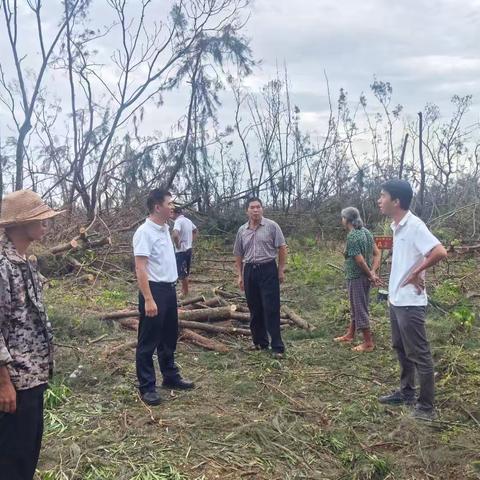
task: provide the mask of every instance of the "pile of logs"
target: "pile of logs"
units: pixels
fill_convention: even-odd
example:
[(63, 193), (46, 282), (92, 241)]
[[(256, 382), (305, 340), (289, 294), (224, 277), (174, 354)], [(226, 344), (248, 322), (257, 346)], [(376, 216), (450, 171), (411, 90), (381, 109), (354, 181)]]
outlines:
[[(199, 296), (178, 302), (178, 312), (180, 332), (180, 339), (209, 350), (224, 353), (229, 351), (229, 347), (222, 341), (211, 337), (218, 336), (233, 336), (250, 337), (250, 332), (249, 328), (250, 316), (249, 308), (244, 304), (244, 298), (238, 295), (219, 288), (214, 288), (212, 297), (207, 299), (203, 296)], [(136, 331), (138, 327), (138, 309), (126, 309), (108, 313), (100, 318), (106, 321), (118, 321), (122, 328)], [(298, 327), (309, 331), (314, 330), (312, 326), (287, 306), (281, 306), (281, 328)]]

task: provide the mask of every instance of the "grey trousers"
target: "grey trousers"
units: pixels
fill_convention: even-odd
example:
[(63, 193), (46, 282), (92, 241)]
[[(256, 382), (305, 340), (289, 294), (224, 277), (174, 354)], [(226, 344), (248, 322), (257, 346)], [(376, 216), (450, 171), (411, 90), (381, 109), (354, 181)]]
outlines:
[(434, 398), (435, 390), (433, 361), (426, 333), (425, 325), (426, 307), (422, 306), (413, 306), (401, 307), (390, 305), (390, 316), (393, 348), (396, 350), (401, 370), (400, 382), (401, 390), (406, 398), (413, 398), (415, 394), (415, 372), (417, 372), (420, 386), (419, 396), (417, 402), (418, 407), (430, 411), (434, 405)]

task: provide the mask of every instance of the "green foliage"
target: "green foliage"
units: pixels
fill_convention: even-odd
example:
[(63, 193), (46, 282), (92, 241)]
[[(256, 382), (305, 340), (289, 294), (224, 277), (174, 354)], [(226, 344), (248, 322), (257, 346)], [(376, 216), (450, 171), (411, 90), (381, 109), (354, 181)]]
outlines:
[(46, 391), (44, 397), (44, 406), (46, 410), (52, 410), (56, 408), (67, 401), (67, 399), (72, 393), (69, 387), (68, 387), (62, 383), (58, 384), (53, 382)]
[(451, 314), (453, 318), (458, 326), (466, 331), (471, 331), (472, 328), (475, 322), (476, 316), (472, 309), (467, 306), (462, 306), (455, 309)]
[(103, 290), (97, 301), (97, 305), (101, 307), (108, 308), (113, 308), (125, 306), (124, 305), (127, 300), (127, 296), (126, 293), (121, 291), (115, 290)]
[(431, 296), (432, 300), (441, 304), (447, 307), (451, 307), (457, 304), (461, 301), (462, 297), (461, 287), (453, 280), (449, 279), (445, 279), (439, 286), (437, 286), (434, 290)]

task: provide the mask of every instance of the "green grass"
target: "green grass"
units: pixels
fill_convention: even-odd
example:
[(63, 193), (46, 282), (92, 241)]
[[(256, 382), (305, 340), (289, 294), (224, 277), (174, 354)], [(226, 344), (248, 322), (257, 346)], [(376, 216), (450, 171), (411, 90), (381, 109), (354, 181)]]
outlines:
[[(287, 283), (282, 287), (284, 300), (317, 328), (311, 332), (288, 328), (283, 334), (289, 351), (285, 360), (274, 360), (264, 352), (246, 353), (247, 340), (223, 338), (232, 348), (229, 354), (218, 354), (180, 343), (177, 358), (184, 375), (196, 381), (198, 389), (183, 393), (163, 392), (163, 405), (148, 410), (139, 400), (135, 388), (134, 349), (124, 349), (108, 356), (108, 351), (133, 339), (134, 334), (97, 320), (101, 311), (123, 308), (136, 298), (135, 289), (101, 282), (94, 287), (74, 287), (58, 281), (48, 292), (51, 317), (58, 337), (56, 379), (46, 402), (46, 432), (39, 470), (39, 479), (183, 480), (248, 479), (369, 480), (480, 479), (480, 365), (480, 345), (478, 319), (468, 329), (463, 327), (453, 313), (461, 308), (476, 309), (465, 297), (466, 287), (456, 280), (452, 285), (439, 268), (435, 275), (436, 290), (431, 293), (441, 307), (429, 309), (428, 328), (436, 364), (440, 420), (430, 425), (410, 420), (407, 409), (383, 407), (376, 400), (378, 395), (397, 387), (398, 367), (391, 350), (386, 303), (377, 303), (373, 292), (371, 310), (377, 349), (374, 354), (360, 355), (332, 342), (333, 336), (343, 333), (350, 317), (342, 273), (329, 265), (342, 266), (342, 253), (319, 249), (312, 243), (292, 243)], [(450, 278), (470, 273), (477, 265), (470, 263), (450, 265)], [(209, 255), (221, 248), (212, 241), (206, 247)], [(203, 284), (198, 292), (208, 293), (211, 287)], [(69, 376), (82, 365), (75, 379)]]

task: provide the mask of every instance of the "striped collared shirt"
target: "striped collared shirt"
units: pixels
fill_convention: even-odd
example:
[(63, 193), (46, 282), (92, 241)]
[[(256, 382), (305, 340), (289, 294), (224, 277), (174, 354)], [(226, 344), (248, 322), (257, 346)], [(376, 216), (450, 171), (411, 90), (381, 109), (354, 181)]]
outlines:
[(277, 253), (279, 247), (286, 245), (285, 239), (281, 229), (277, 223), (263, 217), (256, 229), (251, 228), (248, 222), (240, 227), (237, 234), (234, 247), (234, 256), (243, 257), (243, 263), (265, 263), (276, 259)]

